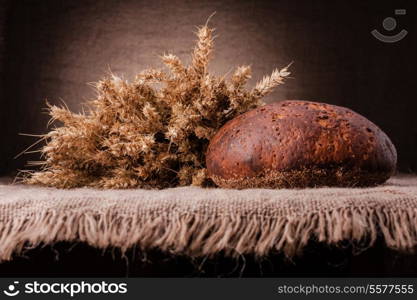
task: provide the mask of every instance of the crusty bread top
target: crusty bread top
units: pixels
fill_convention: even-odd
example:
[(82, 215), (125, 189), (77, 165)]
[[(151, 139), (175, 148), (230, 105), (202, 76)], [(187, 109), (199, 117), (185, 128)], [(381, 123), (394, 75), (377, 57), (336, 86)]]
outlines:
[(369, 172), (393, 173), (396, 166), (397, 155), (395, 147), (385, 133), (369, 120), (347, 108), (322, 103), (292, 100), (274, 103), (258, 108), (241, 115), (225, 124), (213, 138), (207, 150), (206, 161), (209, 174), (225, 179), (253, 177), (266, 170), (286, 171), (312, 167), (320, 167), (324, 168), (341, 167), (348, 169), (360, 169)]

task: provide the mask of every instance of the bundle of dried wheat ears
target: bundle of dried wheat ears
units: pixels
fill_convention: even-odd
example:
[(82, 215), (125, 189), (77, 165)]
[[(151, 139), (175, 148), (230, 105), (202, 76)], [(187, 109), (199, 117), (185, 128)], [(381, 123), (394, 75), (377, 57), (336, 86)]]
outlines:
[(32, 184), (39, 184), (61, 188), (69, 188), (85, 186), (101, 188), (163, 188), (190, 185), (204, 186), (212, 184), (206, 175), (205, 160), (205, 152), (210, 139), (227, 121), (249, 110), (264, 104), (262, 98), (269, 93), (289, 75), (287, 68), (277, 69), (269, 76), (265, 77), (251, 90), (245, 89), (245, 85), (251, 76), (251, 68), (247, 66), (239, 66), (228, 81), (225, 76), (217, 77), (208, 73), (208, 64), (212, 56), (214, 43), (213, 30), (206, 24), (198, 28), (197, 34), (198, 40), (193, 50), (191, 63), (186, 67), (176, 55), (166, 54), (161, 57), (168, 70), (147, 69), (139, 73), (132, 82), (128, 82), (114, 75), (96, 83), (97, 94), (96, 99), (88, 102), (86, 112), (74, 113), (63, 107), (48, 105), (51, 121), (61, 121), (63, 126), (55, 127), (41, 139), (46, 142), (40, 151), (44, 160), (37, 163), (41, 165), (40, 171), (23, 172), (23, 181)]

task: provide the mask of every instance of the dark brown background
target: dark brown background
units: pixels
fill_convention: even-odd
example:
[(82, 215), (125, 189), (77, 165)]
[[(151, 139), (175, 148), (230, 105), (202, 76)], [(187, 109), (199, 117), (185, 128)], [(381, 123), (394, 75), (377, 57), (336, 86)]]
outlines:
[[(48, 116), (42, 113), (46, 100), (57, 104), (62, 98), (72, 110), (79, 110), (81, 102), (93, 97), (94, 91), (85, 83), (99, 80), (110, 69), (128, 79), (141, 69), (153, 65), (160, 66), (158, 55), (170, 51), (187, 60), (194, 40), (195, 25), (202, 24), (211, 13), (218, 12), (210, 23), (217, 28), (216, 52), (211, 71), (221, 74), (240, 64), (251, 64), (255, 73), (251, 85), (275, 67), (281, 67), (292, 61), (293, 79), (274, 93), (268, 100), (300, 99), (321, 101), (347, 106), (364, 115), (381, 127), (392, 139), (399, 152), (399, 167), (401, 171), (417, 171), (417, 155), (416, 39), (416, 1), (221, 1), (117, 0), (98, 1), (20, 0), (0, 0), (0, 67), (1, 89), (0, 121), (2, 137), (0, 141), (0, 173), (6, 173), (23, 167), (25, 160), (35, 158), (29, 155), (13, 161), (13, 156), (33, 142), (33, 138), (18, 136), (18, 132), (29, 133), (45, 133)], [(399, 29), (407, 29), (410, 35), (396, 44), (384, 44), (371, 36), (370, 31), (375, 28), (386, 34), (381, 24), (385, 17), (392, 16), (395, 8), (407, 8), (407, 16), (396, 17)]]

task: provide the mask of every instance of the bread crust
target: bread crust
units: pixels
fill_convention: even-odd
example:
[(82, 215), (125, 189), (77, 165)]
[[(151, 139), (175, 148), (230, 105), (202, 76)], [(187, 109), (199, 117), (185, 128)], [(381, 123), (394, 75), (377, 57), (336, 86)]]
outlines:
[(397, 157), (396, 149), (386, 134), (368, 119), (347, 108), (323, 103), (293, 100), (289, 100), (263, 106), (241, 115), (225, 124), (212, 139), (207, 150), (206, 159), (208, 174), (216, 184), (223, 187), (240, 188), (268, 187), (273, 188), (283, 188), (321, 186), (370, 186), (383, 183), (395, 172)]

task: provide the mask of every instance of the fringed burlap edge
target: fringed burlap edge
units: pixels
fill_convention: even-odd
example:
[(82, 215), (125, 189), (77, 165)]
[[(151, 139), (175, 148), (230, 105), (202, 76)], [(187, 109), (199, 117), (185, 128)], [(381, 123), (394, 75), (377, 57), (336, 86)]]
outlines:
[(220, 253), (235, 256), (246, 254), (264, 255), (274, 251), (279, 251), (290, 257), (299, 253), (310, 240), (336, 245), (342, 241), (349, 241), (359, 249), (364, 249), (373, 245), (378, 236), (382, 237), (388, 247), (394, 249), (412, 251), (417, 244), (417, 211), (378, 207), (374, 208), (345, 207), (321, 212), (314, 212), (300, 216), (272, 217), (258, 215), (248, 216), (209, 216), (193, 213), (185, 214), (164, 212), (157, 216), (153, 213), (148, 215), (132, 216), (105, 213), (101, 214), (69, 210), (65, 213), (51, 210), (33, 215), (29, 218), (11, 219), (7, 222), (0, 223), (0, 261), (10, 260), (14, 254), (19, 254), (28, 246), (32, 247), (42, 244), (51, 244), (62, 241), (85, 242), (92, 246), (100, 248), (117, 247), (124, 251), (134, 246), (144, 251), (155, 248), (172, 253), (195, 256), (210, 256)]

